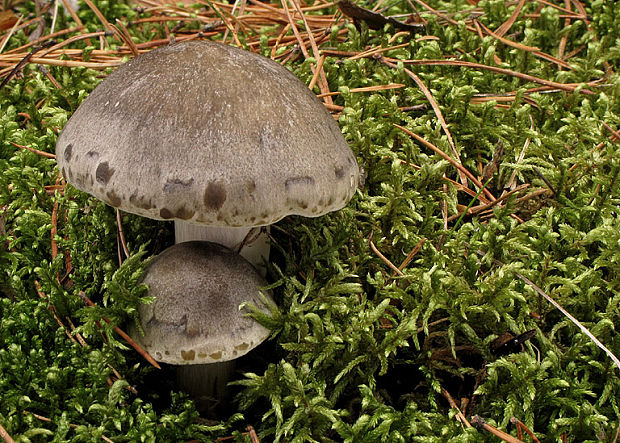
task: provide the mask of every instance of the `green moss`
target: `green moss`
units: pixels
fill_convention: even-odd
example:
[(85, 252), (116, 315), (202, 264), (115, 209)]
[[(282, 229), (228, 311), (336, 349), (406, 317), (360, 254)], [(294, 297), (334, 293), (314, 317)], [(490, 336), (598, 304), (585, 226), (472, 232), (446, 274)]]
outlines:
[[(229, 417), (207, 427), (199, 418), (192, 402), (165, 378), (170, 373), (153, 369), (112, 330), (134, 320), (138, 304), (147, 300), (138, 280), (147, 259), (171, 244), (171, 225), (123, 214), (123, 227), (132, 258), (118, 266), (115, 210), (68, 186), (63, 194), (44, 191), (59, 177), (54, 161), (14, 146), (10, 142), (53, 153), (58, 132), (75, 109), (101, 79), (98, 72), (82, 68), (49, 68), (63, 88), (59, 90), (33, 65), (25, 66), (23, 78), (14, 78), (0, 92), (0, 208), (7, 234), (1, 229), (0, 268), (0, 424), (18, 441), (92, 441), (105, 436), (115, 441), (209, 441), (232, 434), (237, 441), (250, 441), (244, 427), (251, 424), (263, 441), (490, 441), (485, 432), (461, 427), (441, 392), (446, 388), (455, 399), (472, 398), (468, 411), (505, 430), (514, 415), (546, 441), (613, 440), (620, 423), (620, 374), (606, 354), (516, 275), (523, 274), (585, 324), (616, 355), (620, 355), (620, 148), (603, 126), (620, 127), (619, 32), (620, 4), (596, 0), (586, 5), (592, 29), (579, 19), (567, 26), (557, 10), (544, 6), (538, 19), (528, 18), (540, 5), (527, 2), (507, 37), (557, 57), (558, 36), (568, 36), (565, 53), (584, 47), (569, 61), (574, 70), (560, 70), (552, 63), (467, 30), (469, 2), (428, 2), (458, 21), (455, 26), (427, 13), (428, 31), (436, 40), (401, 36), (389, 43), (396, 30), (389, 26), (377, 31), (347, 25), (347, 40), (338, 43), (334, 29), (329, 45), (343, 51), (362, 51), (368, 46), (409, 45), (383, 54), (398, 60), (455, 58), (493, 66), (500, 59), (502, 67), (556, 82), (585, 83), (606, 76), (601, 85), (586, 87), (594, 93), (538, 92), (526, 97), (526, 91), (537, 86), (514, 77), (468, 67), (409, 65), (431, 91), (447, 123), (464, 166), (478, 175), (501, 140), (506, 154), (488, 187), (497, 197), (512, 174), (535, 190), (552, 186), (555, 192), (520, 201), (515, 195), (488, 213), (444, 224), (442, 207), (451, 215), (473, 199), (444, 178), (460, 181), (454, 167), (393, 125), (402, 125), (450, 154), (448, 139), (423, 93), (404, 71), (405, 63), (393, 69), (377, 60), (327, 57), (324, 68), (335, 105), (344, 106), (338, 123), (368, 176), (363, 187), (343, 211), (314, 219), (288, 217), (272, 230), (274, 241), (269, 278), (278, 306), (271, 315), (253, 314), (273, 332), (260, 355), (243, 360), (234, 383), (237, 395)], [(489, 350), (492, 341), (507, 330), (517, 335), (533, 328), (537, 335), (518, 353), (498, 357)], [(505, 1), (482, 1), (480, 22), (496, 30), (514, 11)], [(140, 14), (123, 2), (96, 2), (109, 22), (135, 20)], [(162, 25), (128, 26), (137, 43), (164, 36)], [(517, 92), (515, 101), (504, 107), (470, 101), (477, 95)], [(370, 247), (369, 239), (397, 267), (422, 240), (422, 247), (398, 277)], [(70, 340), (54, 318), (51, 305), (69, 331), (69, 317), (88, 346)], [(313, 62), (298, 60), (286, 66), (309, 84)], [(90, 32), (103, 27), (93, 12), (85, 6), (78, 13)], [(404, 88), (362, 94), (351, 89), (400, 82)], [(57, 258), (51, 259), (52, 212), (58, 207)], [(409, 13), (407, 2), (386, 2), (387, 14)], [(5, 51), (28, 42), (20, 31), (11, 38)], [(82, 291), (99, 306), (85, 307), (77, 292)], [(73, 27), (71, 19), (60, 14), (57, 26)], [(63, 279), (67, 257), (71, 257), (71, 279)], [(401, 111), (402, 107), (422, 104), (427, 108)], [(264, 37), (260, 52), (271, 52)], [(523, 161), (516, 160), (527, 144)]]

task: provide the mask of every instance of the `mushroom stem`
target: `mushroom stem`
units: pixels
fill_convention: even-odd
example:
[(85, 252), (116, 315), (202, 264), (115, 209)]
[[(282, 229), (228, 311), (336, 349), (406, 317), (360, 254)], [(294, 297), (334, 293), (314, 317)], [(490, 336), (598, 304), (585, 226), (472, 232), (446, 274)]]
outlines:
[(175, 367), (178, 386), (183, 391), (191, 395), (195, 402), (199, 412), (208, 416), (218, 416), (217, 412), (225, 408), (228, 402), (228, 389), (227, 384), (231, 379), (235, 369), (235, 360), (231, 360), (217, 363), (190, 365), (181, 365)]
[(266, 263), (268, 262), (270, 246), (267, 232), (260, 227), (214, 227), (175, 221), (175, 243), (178, 243), (197, 240), (214, 242), (227, 247), (237, 252), (254, 266), (263, 277), (266, 273)]

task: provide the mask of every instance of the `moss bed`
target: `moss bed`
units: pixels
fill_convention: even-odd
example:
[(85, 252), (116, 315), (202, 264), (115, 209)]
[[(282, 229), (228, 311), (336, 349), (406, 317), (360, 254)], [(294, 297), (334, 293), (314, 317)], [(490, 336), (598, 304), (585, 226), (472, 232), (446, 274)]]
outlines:
[[(321, 442), (512, 441), (490, 433), (497, 429), (523, 441), (556, 441), (618, 441), (620, 437), (620, 369), (611, 357), (620, 354), (620, 76), (620, 1), (389, 0), (356, 4), (395, 19), (383, 24), (377, 16), (329, 3), (241, 3), (236, 6), (207, 0), (169, 6), (149, 1), (84, 1), (71, 13), (25, 0), (0, 3), (0, 319), (0, 435), (7, 441), (317, 441)], [(319, 218), (287, 217), (274, 226), (268, 280), (278, 306), (270, 315), (256, 313), (254, 317), (272, 331), (270, 339), (239, 362), (233, 385), (235, 398), (221, 417), (201, 418), (190, 398), (177, 389), (169, 367), (154, 368), (115, 331), (135, 321), (137, 305), (149, 301), (139, 280), (147, 259), (174, 243), (172, 225), (121, 213), (64, 183), (53, 158), (58, 133), (77, 106), (112, 69), (139, 52), (167, 43), (171, 37), (222, 40), (276, 59), (322, 96), (366, 173), (365, 182), (345, 209)], [(548, 300), (556, 301), (608, 349), (608, 354)], [(523, 340), (517, 346), (500, 346), (507, 333)], [(402, 24), (425, 23), (424, 31)], [(79, 291), (94, 303), (87, 307)]]

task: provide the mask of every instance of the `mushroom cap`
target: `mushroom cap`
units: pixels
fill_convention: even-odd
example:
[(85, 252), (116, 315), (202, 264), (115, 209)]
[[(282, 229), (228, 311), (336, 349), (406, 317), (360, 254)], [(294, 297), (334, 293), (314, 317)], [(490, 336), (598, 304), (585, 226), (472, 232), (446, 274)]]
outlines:
[(136, 326), (130, 326), (130, 335), (148, 351), (156, 361), (177, 365), (216, 363), (235, 359), (247, 353), (267, 338), (270, 331), (245, 314), (238, 306), (247, 301), (268, 313), (260, 294), (271, 301), (271, 292), (258, 290), (267, 284), (250, 263), (234, 252), (219, 244), (201, 241), (192, 241), (177, 244), (167, 249), (153, 259), (146, 269), (142, 282), (149, 286), (148, 295), (154, 297), (153, 303), (139, 306), (140, 323), (145, 334), (141, 334)]
[(354, 194), (359, 179), (359, 169), (355, 158), (333, 118), (313, 93), (287, 69), (263, 56), (214, 42), (192, 40), (168, 45), (138, 56), (120, 67), (94, 89), (70, 118), (58, 139), (56, 152), (59, 169), (74, 186), (122, 210), (156, 219), (174, 219), (217, 226), (259, 226), (273, 223), (288, 215), (317, 216), (342, 208)]

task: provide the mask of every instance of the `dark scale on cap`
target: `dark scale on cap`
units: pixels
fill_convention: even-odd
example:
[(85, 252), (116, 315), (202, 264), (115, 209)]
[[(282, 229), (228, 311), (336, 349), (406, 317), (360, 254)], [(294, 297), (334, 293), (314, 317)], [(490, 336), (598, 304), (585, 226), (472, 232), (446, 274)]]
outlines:
[(312, 186), (316, 183), (315, 182), (314, 178), (309, 176), (299, 176), (295, 177), (291, 177), (285, 180), (285, 188), (288, 189), (291, 187), (296, 186)]
[(172, 179), (167, 180), (163, 187), (163, 191), (165, 192), (178, 191), (182, 191), (186, 190), (192, 186), (194, 182), (193, 178), (188, 179), (190, 180)]
[(110, 191), (106, 193), (106, 195), (109, 204), (114, 207), (120, 207), (122, 202), (122, 200), (114, 191)]
[(72, 148), (73, 148), (72, 144), (68, 144), (65, 149), (64, 152), (64, 157), (65, 161), (69, 162), (71, 160), (72, 154)]
[(159, 214), (161, 218), (166, 220), (171, 219), (189, 220), (195, 215), (195, 211), (186, 208), (183, 206), (175, 210), (171, 210), (167, 208), (160, 209)]
[(151, 200), (146, 197), (147, 196), (139, 196), (135, 193), (130, 196), (129, 201), (133, 206), (146, 210), (148, 210), (154, 207)]
[(344, 167), (336, 167), (334, 171), (335, 175), (335, 176), (338, 180), (342, 180), (345, 176), (345, 171)]
[(249, 194), (251, 194), (255, 192), (256, 188), (256, 184), (254, 180), (249, 180), (246, 185), (247, 190)]
[(286, 202), (290, 209), (296, 208), (298, 207), (303, 209), (307, 209), (309, 205), (308, 206), (308, 202), (298, 199), (287, 198)]
[(162, 208), (160, 211), (160, 215), (162, 219), (169, 219), (173, 218), (173, 214), (170, 210), (166, 208)]
[(224, 203), (226, 199), (226, 192), (225, 188), (223, 184), (219, 182), (211, 182), (207, 187), (204, 194), (204, 203), (207, 209), (212, 211), (216, 211), (220, 209)]
[(178, 208), (175, 214), (175, 218), (182, 220), (188, 220), (192, 218), (195, 214), (195, 211), (188, 209), (184, 207), (180, 207), (182, 208)]
[(96, 172), (96, 181), (101, 184), (106, 185), (114, 173), (114, 168), (110, 168), (108, 162), (103, 162), (98, 165)]

